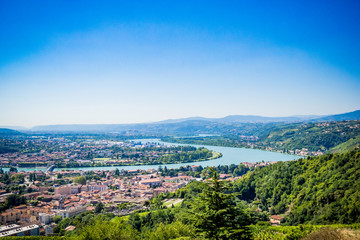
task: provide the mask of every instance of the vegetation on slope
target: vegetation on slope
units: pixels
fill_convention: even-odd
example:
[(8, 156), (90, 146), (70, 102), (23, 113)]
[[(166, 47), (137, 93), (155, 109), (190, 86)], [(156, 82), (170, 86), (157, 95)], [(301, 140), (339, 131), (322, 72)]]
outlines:
[(264, 211), (268, 211), (271, 214), (284, 214), (286, 224), (291, 225), (295, 225), (307, 223), (316, 224), (347, 223), (360, 223), (360, 151), (351, 151), (351, 152), (340, 154), (328, 154), (324, 156), (307, 158), (289, 162), (280, 162), (276, 164), (262, 168), (258, 168), (254, 171), (249, 173), (242, 179), (234, 183), (235, 187), (234, 191), (238, 194), (239, 199), (246, 200), (257, 206)]
[(353, 150), (358, 149), (360, 149), (360, 135), (358, 135), (358, 136), (347, 141), (332, 148), (331, 151), (334, 152), (344, 152)]
[(329, 122), (315, 123), (296, 125), (290, 125), (276, 128), (260, 138), (261, 145), (278, 149), (292, 150), (305, 148), (311, 151), (327, 151), (336, 146), (360, 135), (360, 121), (345, 121), (341, 122)]

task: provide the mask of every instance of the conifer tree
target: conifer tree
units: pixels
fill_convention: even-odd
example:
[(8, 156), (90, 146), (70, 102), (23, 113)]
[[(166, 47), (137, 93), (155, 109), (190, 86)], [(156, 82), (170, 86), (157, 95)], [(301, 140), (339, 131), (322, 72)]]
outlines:
[(190, 203), (189, 220), (194, 224), (198, 231), (205, 235), (203, 237), (210, 239), (250, 239), (251, 235), (247, 226), (249, 223), (249, 216), (240, 208), (236, 207), (233, 195), (227, 193), (227, 188), (224, 181), (220, 181), (217, 173), (214, 168), (211, 168), (212, 174), (212, 179), (208, 183), (204, 185), (205, 187), (200, 195)]

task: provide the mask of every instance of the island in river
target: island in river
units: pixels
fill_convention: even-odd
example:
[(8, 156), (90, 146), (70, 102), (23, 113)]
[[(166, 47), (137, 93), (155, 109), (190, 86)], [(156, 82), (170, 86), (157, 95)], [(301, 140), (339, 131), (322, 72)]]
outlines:
[[(212, 166), (238, 164), (245, 162), (253, 163), (265, 161), (266, 162), (286, 161), (298, 159), (299, 156), (259, 150), (231, 147), (225, 147), (201, 145), (179, 144), (169, 143), (163, 142), (158, 139), (138, 139), (127, 142), (116, 142), (104, 140), (100, 141), (88, 141), (78, 142), (69, 147), (69, 143), (65, 144), (66, 150), (71, 152), (72, 149), (81, 151), (74, 151), (77, 155), (71, 155), (68, 158), (62, 157), (53, 161), (53, 165), (57, 166), (54, 171), (64, 169), (85, 170), (109, 170), (117, 168), (127, 170), (156, 168), (156, 166), (165, 166), (169, 168), (177, 168), (188, 165)], [(136, 158), (145, 159), (137, 164), (134, 162), (121, 163), (111, 162), (117, 159), (127, 160)], [(146, 154), (160, 153), (161, 151), (165, 154), (158, 155), (156, 161), (149, 162)], [(18, 170), (30, 171), (37, 170), (46, 170), (46, 167), (41, 168), (29, 167), (19, 167)], [(128, 151), (124, 151), (124, 145), (131, 146)], [(76, 165), (64, 165), (71, 163), (76, 163)], [(62, 152), (57, 152), (61, 157)], [(110, 155), (116, 152), (116, 156)], [(42, 154), (47, 154), (44, 150)], [(94, 163), (98, 165), (89, 165)], [(95, 154), (93, 149), (96, 149)], [(91, 157), (92, 160), (87, 160)]]

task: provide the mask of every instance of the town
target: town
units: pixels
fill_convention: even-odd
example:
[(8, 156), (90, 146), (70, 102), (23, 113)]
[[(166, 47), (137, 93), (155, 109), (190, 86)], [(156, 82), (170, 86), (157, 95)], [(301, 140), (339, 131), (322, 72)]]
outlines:
[[(128, 215), (135, 211), (146, 211), (151, 206), (153, 197), (163, 194), (164, 198), (163, 205), (169, 207), (180, 203), (181, 199), (167, 201), (166, 196), (185, 186), (192, 181), (205, 181), (204, 172), (207, 170), (200, 166), (194, 165), (173, 169), (164, 168), (143, 170), (107, 170), (83, 171), (79, 170), (41, 171), (19, 171), (15, 168), (8, 172), (1, 170), (0, 199), (2, 210), (0, 217), (1, 224), (0, 231), (0, 236), (51, 235), (59, 235), (60, 230), (57, 225), (62, 219), (70, 218), (86, 212), (103, 213), (109, 213), (119, 216)], [(220, 174), (220, 179), (225, 179), (232, 182), (251, 169), (256, 167), (269, 165), (275, 162), (245, 163), (235, 166), (223, 166), (226, 173)], [(69, 225), (63, 231), (70, 231), (76, 227)]]

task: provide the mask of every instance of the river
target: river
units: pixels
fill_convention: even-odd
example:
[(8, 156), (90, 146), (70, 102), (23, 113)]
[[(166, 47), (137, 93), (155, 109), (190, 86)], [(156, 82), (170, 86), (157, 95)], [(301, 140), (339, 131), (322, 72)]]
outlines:
[[(300, 158), (300, 156), (267, 151), (262, 150), (242, 148), (228, 147), (213, 146), (203, 145), (183, 144), (171, 143), (163, 142), (158, 139), (136, 139), (138, 140), (131, 140), (134, 141), (145, 143), (149, 142), (156, 143), (167, 145), (183, 146), (188, 145), (196, 147), (204, 147), (210, 150), (222, 153), (222, 157), (217, 159), (206, 161), (188, 163), (176, 164), (151, 165), (129, 166), (88, 167), (78, 168), (65, 168), (71, 170), (81, 170), (85, 171), (90, 170), (112, 170), (118, 168), (119, 170), (124, 169), (122, 170), (149, 169), (156, 169), (160, 166), (170, 168), (178, 168), (182, 166), (191, 165), (200, 165), (204, 167), (211, 166), (238, 164), (242, 162), (248, 162), (253, 163), (263, 161), (285, 161), (294, 160)], [(45, 168), (18, 168), (18, 171), (23, 171), (46, 170)], [(56, 169), (54, 171), (64, 170), (62, 169)], [(9, 169), (4, 168), (5, 171)]]

